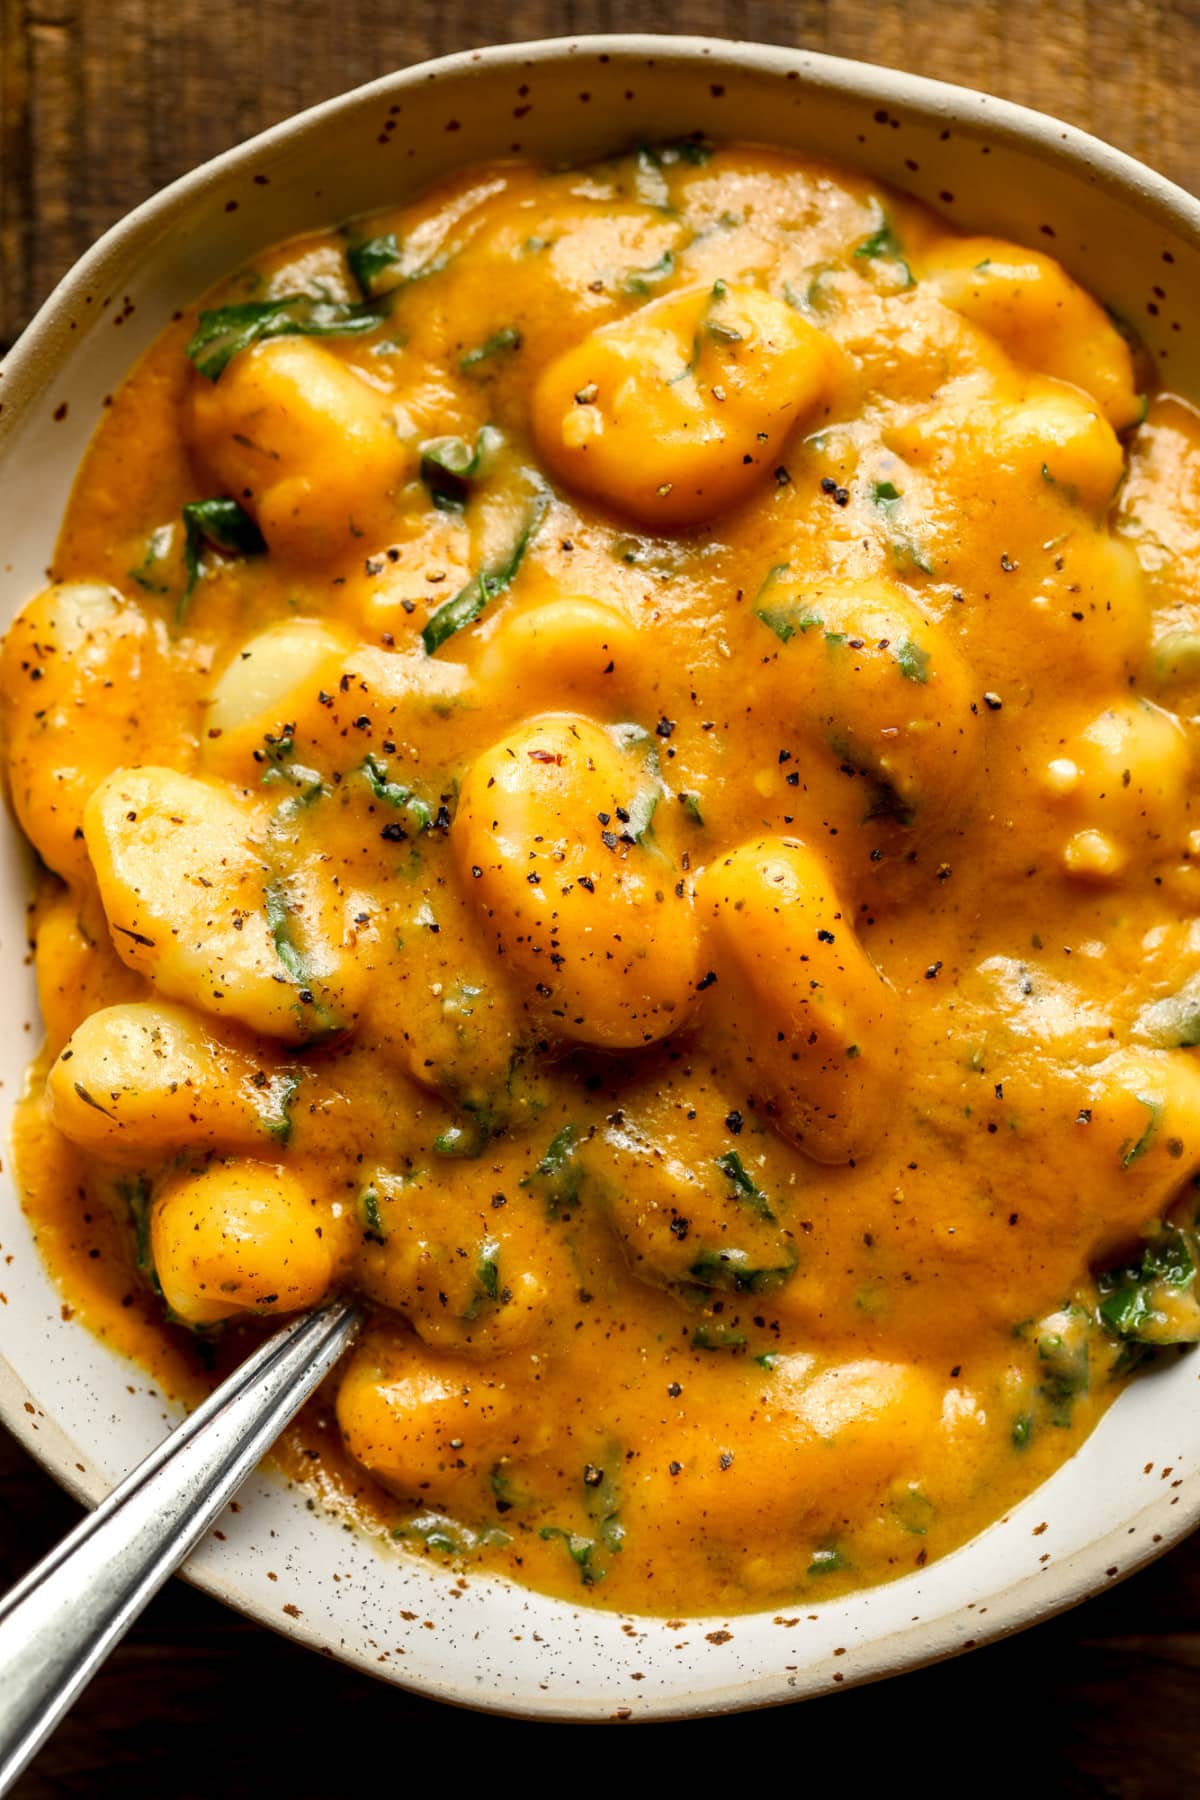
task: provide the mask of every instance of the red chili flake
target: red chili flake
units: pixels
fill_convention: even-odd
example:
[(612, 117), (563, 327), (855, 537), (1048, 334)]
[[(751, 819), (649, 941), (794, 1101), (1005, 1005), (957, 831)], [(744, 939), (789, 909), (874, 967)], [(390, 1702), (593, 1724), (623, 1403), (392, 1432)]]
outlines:
[(542, 764), (562, 765), (563, 760), (563, 754), (540, 749), (534, 749), (527, 752), (529, 759)]

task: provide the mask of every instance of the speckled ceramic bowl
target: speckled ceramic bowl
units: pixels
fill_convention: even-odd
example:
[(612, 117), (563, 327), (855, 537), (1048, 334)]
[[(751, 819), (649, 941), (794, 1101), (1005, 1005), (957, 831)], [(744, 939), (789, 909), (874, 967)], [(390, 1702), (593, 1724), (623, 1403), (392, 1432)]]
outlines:
[[(551, 159), (585, 159), (636, 141), (694, 131), (792, 146), (863, 168), (926, 201), (956, 223), (1050, 247), (1082, 281), (1136, 323), (1172, 387), (1200, 396), (1200, 204), (1135, 162), (1054, 120), (974, 93), (884, 70), (776, 48), (683, 38), (613, 37), (488, 49), (403, 71), (300, 115), (177, 182), (111, 230), (58, 287), (8, 360), (0, 386), (0, 620), (41, 585), (72, 478), (105, 399), (174, 312), (270, 241), (402, 199), (458, 164), (520, 150)], [(1183, 1358), (1126, 1391), (1081, 1452), (1029, 1500), (958, 1553), (890, 1585), (798, 1613), (666, 1621), (585, 1610), (482, 1577), (452, 1597), (452, 1576), (430, 1563), (379, 1550), (270, 1475), (256, 1479), (188, 1566), (193, 1581), (259, 1620), (381, 1677), (453, 1700), (519, 1714), (595, 1720), (697, 1715), (817, 1694), (950, 1655), (1048, 1616), (1134, 1569), (1188, 1531), (1200, 1517), (1200, 1414), (1197, 1358)], [(60, 1300), (40, 1261), (8, 1173), (0, 1186), (0, 1415), (30, 1450), (76, 1495), (93, 1503), (162, 1436), (173, 1410), (140, 1373), (60, 1315)], [(0, 956), (9, 1025), (0, 1042), (0, 1125), (4, 1132), (40, 1029), (25, 941), (28, 860), (11, 825), (0, 861)]]

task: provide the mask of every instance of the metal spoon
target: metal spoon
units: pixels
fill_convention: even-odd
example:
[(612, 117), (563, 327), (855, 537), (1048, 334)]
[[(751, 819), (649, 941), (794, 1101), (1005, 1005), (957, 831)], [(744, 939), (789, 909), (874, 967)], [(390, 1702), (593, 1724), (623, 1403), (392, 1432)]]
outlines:
[(152, 1596), (187, 1557), (284, 1428), (352, 1341), (362, 1317), (352, 1305), (337, 1301), (290, 1324), (261, 1346), (0, 1602), (0, 1795), (4, 1795)]

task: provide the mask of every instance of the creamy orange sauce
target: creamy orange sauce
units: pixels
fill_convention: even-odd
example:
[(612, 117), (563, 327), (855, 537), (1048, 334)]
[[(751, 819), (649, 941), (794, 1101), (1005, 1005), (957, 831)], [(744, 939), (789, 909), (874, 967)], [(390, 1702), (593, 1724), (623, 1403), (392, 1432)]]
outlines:
[(42, 1249), (80, 1319), (188, 1397), (267, 1320), (348, 1288), (370, 1302), (370, 1325), (327, 1396), (290, 1438), (284, 1462), (402, 1545), (602, 1604), (675, 1614), (811, 1601), (923, 1565), (993, 1520), (1079, 1445), (1142, 1350), (1197, 1336), (1191, 1195), (1200, 1156), (1200, 995), (1192, 720), (1200, 693), (1200, 425), (1182, 399), (1142, 400), (1142, 369), (1106, 313), (1041, 252), (970, 238), (862, 179), (776, 152), (685, 143), (566, 173), (515, 163), (469, 172), (407, 208), (272, 250), (163, 334), (112, 401), (80, 471), (45, 593), (30, 600), (5, 640), (2, 693), (10, 797), (42, 860), (33, 931), (47, 1041), (17, 1122), (18, 1168)]

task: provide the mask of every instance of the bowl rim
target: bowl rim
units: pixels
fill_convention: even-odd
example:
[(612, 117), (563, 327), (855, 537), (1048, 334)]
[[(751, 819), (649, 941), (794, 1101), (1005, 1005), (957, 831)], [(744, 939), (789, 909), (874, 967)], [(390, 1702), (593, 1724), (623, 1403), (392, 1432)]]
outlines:
[[(324, 128), (373, 99), (387, 99), (419, 84), (464, 78), (484, 70), (553, 64), (569, 67), (573, 59), (603, 56), (612, 62), (736, 68), (751, 73), (791, 73), (801, 85), (863, 103), (901, 107), (910, 115), (988, 134), (989, 139), (1032, 151), (1104, 192), (1134, 202), (1142, 213), (1200, 251), (1200, 199), (1124, 151), (1050, 114), (969, 87), (878, 65), (789, 46), (684, 33), (598, 33), (552, 37), (462, 50), (401, 67), (294, 113), (180, 175), (116, 220), (61, 277), (0, 362), (0, 445), (38, 395), (67, 337), (69, 310), (133, 249), (151, 244), (171, 218), (203, 194), (306, 132)], [(971, 1639), (953, 1639), (942, 1614), (878, 1637), (860, 1673), (846, 1675), (846, 1687), (939, 1662), (1053, 1617), (1162, 1556), (1200, 1523), (1200, 1478), (1188, 1481), (1177, 1510), (1167, 1511), (1163, 1494), (1124, 1517), (1120, 1527), (1085, 1544), (1056, 1563), (1053, 1587), (1038, 1597), (1027, 1574), (991, 1593), (988, 1624), (977, 1622)], [(597, 1714), (546, 1695), (546, 1701), (522, 1706), (417, 1668), (384, 1672), (346, 1647), (331, 1645), (321, 1626), (267, 1614), (222, 1570), (184, 1565), (180, 1572), (191, 1583), (269, 1628), (381, 1679), (433, 1699), (515, 1718), (597, 1721)], [(91, 1465), (80, 1463), (65, 1428), (30, 1404), (31, 1397), (13, 1365), (0, 1352), (0, 1422), (66, 1492), (91, 1507), (111, 1486)], [(634, 1713), (638, 1720), (700, 1717), (785, 1703), (826, 1689), (796, 1694), (777, 1673), (689, 1697), (667, 1697)], [(1158, 1531), (1142, 1534), (1136, 1551), (1125, 1541), (1127, 1524), (1152, 1520)], [(1095, 1570), (1120, 1548), (1120, 1568), (1098, 1576)]]

